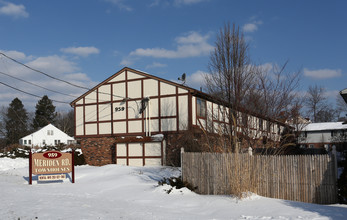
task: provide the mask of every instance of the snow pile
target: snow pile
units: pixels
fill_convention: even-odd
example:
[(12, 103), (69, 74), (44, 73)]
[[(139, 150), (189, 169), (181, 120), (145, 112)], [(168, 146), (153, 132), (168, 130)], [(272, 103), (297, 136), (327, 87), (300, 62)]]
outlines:
[(320, 205), (265, 198), (252, 194), (244, 199), (240, 200), (230, 196), (199, 195), (185, 188), (178, 189), (167, 185), (158, 185), (159, 180), (181, 175), (179, 169), (170, 167), (131, 167), (115, 165), (109, 165), (100, 167), (86, 166), (75, 166), (76, 176), (76, 183), (72, 184), (68, 180), (62, 183), (37, 183), (37, 177), (33, 177), (33, 185), (28, 185), (28, 159), (16, 159), (0, 158), (0, 182), (1, 194), (0, 213), (1, 219), (115, 219), (252, 219), (344, 219), (347, 214), (347, 205)]
[(24, 167), (28, 168), (28, 159), (20, 158), (15, 159), (7, 158), (1, 158), (0, 161), (0, 172), (3, 171), (11, 170), (20, 168), (24, 168)]

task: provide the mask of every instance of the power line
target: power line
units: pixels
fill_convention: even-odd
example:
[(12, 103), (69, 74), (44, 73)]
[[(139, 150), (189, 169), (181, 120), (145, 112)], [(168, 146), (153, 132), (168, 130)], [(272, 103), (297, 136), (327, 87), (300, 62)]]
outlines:
[[(27, 92), (22, 90), (14, 87), (2, 82), (0, 82), (0, 84), (1, 84), (13, 89), (26, 94), (34, 97), (41, 98), (43, 97)], [(50, 100), (60, 103), (69, 104), (68, 102), (60, 101), (52, 99)]]
[(89, 88), (85, 87), (69, 82), (65, 80), (60, 79), (50, 75), (44, 72), (33, 68), (23, 63), (20, 63), (22, 62), (15, 60), (17, 59), (12, 58), (1, 52), (0, 51), (0, 55), (2, 55), (7, 58), (18, 64), (19, 64), (33, 71), (37, 72), (46, 76), (55, 80), (63, 82), (72, 86), (84, 89), (89, 90)]
[[(88, 91), (91, 90), (90, 88), (78, 85), (56, 77), (52, 76), (49, 74), (31, 67), (5, 54), (1, 52), (0, 51), (0, 55), (1, 55), (10, 60), (31, 70), (44, 75), (48, 77), (58, 81), (63, 82), (72, 86), (83, 89), (88, 90)], [(116, 95), (108, 93), (102, 92), (97, 92), (101, 94), (111, 95), (111, 96), (120, 98), (125, 99), (126, 97)]]
[[(21, 79), (17, 77), (12, 76), (6, 73), (0, 71), (0, 74), (2, 74), (12, 78), (26, 83), (46, 90), (52, 92), (67, 96), (74, 98), (78, 98), (78, 96), (75, 96), (68, 94), (53, 90), (39, 85), (25, 80)], [(97, 100), (95, 99), (87, 98), (85, 99), (92, 100)]]
[(76, 98), (76, 96), (74, 96), (67, 94), (47, 88), (44, 87), (28, 81), (15, 77), (8, 74), (0, 71), (0, 74), (2, 74), (15, 79), (26, 83), (32, 85), (46, 90), (49, 91), (63, 95), (72, 97)]

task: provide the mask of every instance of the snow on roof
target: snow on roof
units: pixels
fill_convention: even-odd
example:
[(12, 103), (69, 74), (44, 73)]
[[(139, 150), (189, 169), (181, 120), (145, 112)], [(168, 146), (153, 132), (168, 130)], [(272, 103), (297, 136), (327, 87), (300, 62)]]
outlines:
[(343, 122), (325, 122), (323, 123), (313, 123), (307, 124), (307, 125), (303, 127), (302, 131), (314, 131), (331, 130), (338, 130), (347, 129), (347, 124), (343, 124)]
[(341, 91), (340, 90), (340, 94), (347, 104), (347, 88)]

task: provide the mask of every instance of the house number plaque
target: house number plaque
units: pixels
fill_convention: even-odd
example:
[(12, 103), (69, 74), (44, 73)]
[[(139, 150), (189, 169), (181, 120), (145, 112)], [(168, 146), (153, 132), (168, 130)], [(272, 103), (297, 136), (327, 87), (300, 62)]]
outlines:
[(115, 107), (115, 112), (122, 111), (126, 110), (125, 109), (125, 107)]

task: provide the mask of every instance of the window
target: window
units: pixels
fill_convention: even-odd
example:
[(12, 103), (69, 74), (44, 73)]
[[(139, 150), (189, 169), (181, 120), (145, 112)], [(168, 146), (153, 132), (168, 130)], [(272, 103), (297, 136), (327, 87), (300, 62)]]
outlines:
[(277, 134), (280, 135), (281, 133), (281, 127), (278, 123), (277, 125)]
[(60, 140), (55, 140), (55, 145), (59, 145), (60, 144)]
[(258, 119), (259, 130), (263, 130), (263, 119), (258, 118), (260, 119)]
[(24, 140), (24, 145), (26, 145), (27, 144), (27, 140)]
[(201, 99), (197, 98), (197, 115), (198, 117), (202, 117), (206, 118), (206, 101)]
[(44, 145), (46, 145), (46, 143), (44, 139), (42, 141), (43, 146)]
[(267, 124), (267, 132), (270, 133), (271, 129), (271, 127), (272, 123), (268, 121), (267, 120), (266, 126)]
[(244, 127), (248, 127), (248, 115), (246, 113), (242, 113), (242, 124)]
[(49, 136), (53, 136), (53, 130), (47, 130), (47, 135)]
[(28, 140), (28, 144), (31, 145), (31, 140)]

